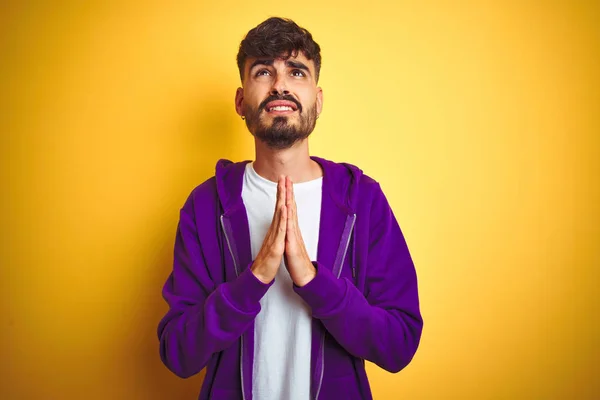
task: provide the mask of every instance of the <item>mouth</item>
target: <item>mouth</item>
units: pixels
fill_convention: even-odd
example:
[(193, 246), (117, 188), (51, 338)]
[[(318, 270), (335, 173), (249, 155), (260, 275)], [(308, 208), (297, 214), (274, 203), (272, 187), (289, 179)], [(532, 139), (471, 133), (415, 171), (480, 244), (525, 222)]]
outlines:
[(278, 100), (279, 101), (274, 101), (267, 103), (264, 109), (266, 113), (274, 115), (284, 115), (291, 114), (297, 111), (298, 109), (297, 105), (294, 102)]

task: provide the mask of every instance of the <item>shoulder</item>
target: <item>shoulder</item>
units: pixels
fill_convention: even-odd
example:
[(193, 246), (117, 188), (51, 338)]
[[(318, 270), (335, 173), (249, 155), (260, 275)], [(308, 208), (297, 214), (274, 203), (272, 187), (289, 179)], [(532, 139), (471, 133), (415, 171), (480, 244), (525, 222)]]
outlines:
[(360, 187), (361, 185), (362, 190), (371, 192), (381, 190), (380, 187), (380, 183), (375, 179), (369, 175), (365, 174), (363, 174), (359, 183)]
[(342, 204), (346, 205), (353, 210), (357, 210), (363, 204), (368, 203), (373, 199), (374, 195), (380, 191), (380, 187), (379, 182), (357, 165), (349, 162), (333, 161), (317, 157), (311, 157), (322, 165), (326, 174), (330, 174), (329, 183), (332, 195)]
[(191, 213), (197, 214), (199, 211), (209, 209), (214, 209), (218, 200), (217, 192), (216, 177), (212, 176), (196, 186), (190, 191), (182, 207), (185, 210)]
[(378, 181), (368, 174), (366, 173), (364, 169), (356, 164), (351, 163), (347, 162), (339, 162), (324, 160), (332, 165), (336, 165), (340, 169), (345, 169), (350, 172), (350, 173), (359, 184), (368, 189), (371, 189), (376, 186), (379, 185)]
[(387, 218), (393, 213), (391, 207), (379, 181), (369, 174), (364, 171), (360, 166), (346, 162), (341, 162), (337, 165), (342, 165), (349, 170), (353, 171), (354, 183), (355, 190), (350, 190), (351, 194), (351, 200), (352, 208), (362, 215), (370, 215), (369, 219), (376, 221)]
[(383, 192), (379, 181), (369, 174), (362, 168), (355, 164), (350, 163), (346, 162), (341, 162), (336, 164), (338, 164), (343, 166), (350, 170), (355, 171), (354, 176), (356, 180), (356, 185), (358, 189), (359, 200), (372, 200), (376, 197), (383, 195)]

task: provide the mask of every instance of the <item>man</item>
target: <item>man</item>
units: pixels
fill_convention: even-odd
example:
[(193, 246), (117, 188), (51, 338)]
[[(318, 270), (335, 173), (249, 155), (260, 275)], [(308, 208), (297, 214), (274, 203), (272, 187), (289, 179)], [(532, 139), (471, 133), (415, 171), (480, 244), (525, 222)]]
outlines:
[(170, 309), (159, 324), (160, 352), (164, 364), (179, 377), (189, 377), (207, 367), (199, 399), (371, 399), (371, 393), (365, 370), (365, 359), (391, 372), (398, 372), (411, 361), (419, 344), (422, 327), (415, 270), (405, 239), (379, 184), (355, 166), (309, 156), (307, 138), (313, 130), (323, 104), (322, 89), (317, 86), (321, 61), (320, 48), (309, 32), (287, 19), (270, 18), (248, 32), (241, 44), (237, 58), (242, 85), (236, 92), (235, 107), (255, 139), (256, 160), (235, 163), (223, 159), (217, 163), (215, 176), (194, 188), (181, 209), (175, 244), (173, 269), (162, 291)]

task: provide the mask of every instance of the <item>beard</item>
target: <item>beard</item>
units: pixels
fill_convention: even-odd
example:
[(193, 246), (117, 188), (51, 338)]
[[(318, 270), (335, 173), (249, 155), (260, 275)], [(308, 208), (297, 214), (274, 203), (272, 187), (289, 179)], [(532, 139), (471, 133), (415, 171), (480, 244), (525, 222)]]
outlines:
[[(255, 109), (248, 105), (244, 106), (244, 114), (246, 118), (246, 125), (254, 137), (262, 141), (269, 147), (273, 149), (281, 150), (289, 148), (298, 142), (308, 138), (316, 126), (317, 108), (316, 101), (311, 108), (304, 110), (300, 103), (296, 100), (288, 96), (270, 96)], [(295, 123), (289, 120), (296, 117), (280, 116), (275, 116), (270, 124), (261, 119), (261, 114), (264, 110), (267, 103), (275, 100), (286, 100), (293, 101), (297, 106), (298, 117)]]

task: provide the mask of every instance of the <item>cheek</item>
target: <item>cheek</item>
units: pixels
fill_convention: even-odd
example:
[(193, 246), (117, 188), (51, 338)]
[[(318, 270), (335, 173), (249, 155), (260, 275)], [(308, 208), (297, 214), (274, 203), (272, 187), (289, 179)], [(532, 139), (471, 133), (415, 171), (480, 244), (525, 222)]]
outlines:
[(242, 106), (244, 109), (249, 111), (256, 112), (258, 109), (260, 102), (260, 100), (258, 100), (253, 97), (245, 97)]
[(264, 84), (264, 82), (255, 82), (245, 88), (244, 93), (245, 99), (248, 103), (255, 104), (253, 103), (260, 104), (269, 94), (269, 85)]
[(301, 94), (301, 101), (304, 106), (304, 107), (308, 107), (311, 108), (316, 104), (317, 100), (317, 96), (315, 91), (307, 91)]
[(300, 100), (304, 102), (313, 103), (316, 99), (317, 92), (316, 88), (306, 82), (299, 82), (298, 84), (294, 85), (292, 90)]

